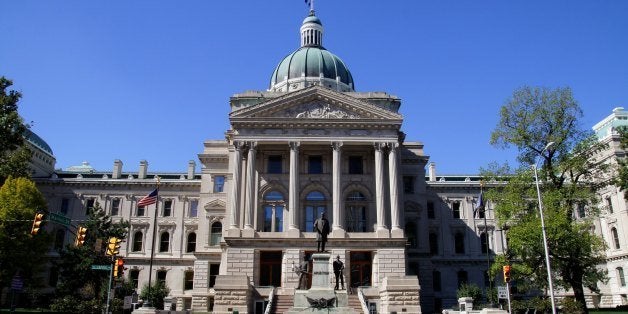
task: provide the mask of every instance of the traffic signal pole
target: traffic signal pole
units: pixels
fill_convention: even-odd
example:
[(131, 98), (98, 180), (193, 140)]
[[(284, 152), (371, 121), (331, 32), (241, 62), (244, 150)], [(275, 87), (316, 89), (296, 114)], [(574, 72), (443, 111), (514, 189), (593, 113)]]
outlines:
[(112, 264), (110, 268), (109, 281), (107, 293), (107, 297), (106, 310), (105, 314), (109, 314), (109, 309), (111, 297), (112, 280), (113, 276), (113, 270), (114, 266), (113, 264), (115, 256), (112, 256)]
[(506, 282), (507, 293), (508, 309), (508, 313), (512, 313), (511, 306), (510, 289), (510, 287), (509, 282)]

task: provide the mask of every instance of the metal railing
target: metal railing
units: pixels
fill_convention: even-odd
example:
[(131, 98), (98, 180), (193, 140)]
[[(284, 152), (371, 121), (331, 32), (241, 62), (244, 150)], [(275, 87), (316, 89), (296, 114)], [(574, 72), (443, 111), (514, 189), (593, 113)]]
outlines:
[(358, 298), (360, 302), (361, 307), (363, 312), (363, 314), (368, 314), (370, 313), (366, 302), (366, 298), (363, 292), (363, 287), (358, 287), (357, 290)]
[(275, 296), (275, 287), (272, 287), (271, 291), (268, 298), (268, 303), (264, 312), (264, 314), (270, 314), (274, 302)]

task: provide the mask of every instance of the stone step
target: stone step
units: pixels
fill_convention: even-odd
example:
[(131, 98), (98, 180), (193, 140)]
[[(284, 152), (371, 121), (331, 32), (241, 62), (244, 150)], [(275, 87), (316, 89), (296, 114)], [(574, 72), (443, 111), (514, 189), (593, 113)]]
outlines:
[(294, 301), (294, 297), (290, 295), (276, 295), (273, 307), (271, 311), (271, 313), (280, 314), (287, 312), (293, 305)]
[(362, 313), (362, 309), (361, 304), (359, 298), (357, 294), (349, 294), (348, 297), (348, 307), (349, 307), (355, 310), (356, 312), (361, 313)]

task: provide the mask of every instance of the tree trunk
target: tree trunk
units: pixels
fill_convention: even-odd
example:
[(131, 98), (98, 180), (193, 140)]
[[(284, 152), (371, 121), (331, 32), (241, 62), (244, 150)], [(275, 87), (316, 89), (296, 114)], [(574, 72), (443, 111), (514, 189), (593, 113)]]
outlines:
[(569, 281), (574, 294), (575, 301), (579, 303), (583, 313), (587, 314), (589, 313), (586, 305), (586, 301), (584, 293), (583, 284), (583, 277), (582, 273), (580, 269), (576, 268), (572, 270), (572, 275)]

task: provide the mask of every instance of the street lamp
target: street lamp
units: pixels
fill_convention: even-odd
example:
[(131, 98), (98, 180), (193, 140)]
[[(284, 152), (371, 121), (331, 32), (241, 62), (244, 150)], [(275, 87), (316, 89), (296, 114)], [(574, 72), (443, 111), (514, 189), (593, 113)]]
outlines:
[[(549, 255), (547, 240), (546, 231), (543, 212), (542, 202), (537, 171), (538, 166), (538, 162), (533, 165), (538, 199), (539, 208), (542, 230), (543, 241), (544, 247), (547, 272), (549, 287), (550, 298), (552, 306), (552, 313), (556, 314), (556, 309), (554, 297), (552, 276), (551, 275), (551, 269)], [(549, 150), (550, 148), (554, 146), (555, 142), (549, 142), (545, 147), (540, 153), (539, 155), (542, 156), (544, 152)]]

